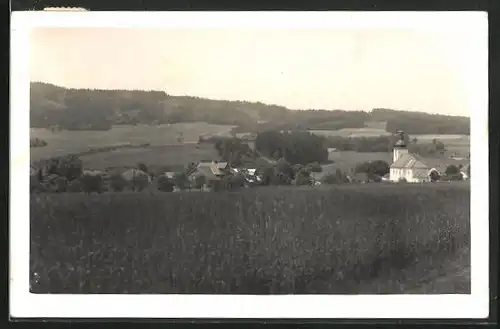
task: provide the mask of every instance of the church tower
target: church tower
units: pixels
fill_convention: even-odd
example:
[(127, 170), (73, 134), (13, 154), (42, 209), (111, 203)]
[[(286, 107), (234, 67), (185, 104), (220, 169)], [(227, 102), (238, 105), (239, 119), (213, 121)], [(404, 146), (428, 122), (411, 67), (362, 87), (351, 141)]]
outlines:
[(408, 154), (408, 151), (406, 143), (404, 139), (404, 132), (400, 130), (396, 132), (398, 134), (400, 138), (399, 139), (395, 144), (393, 148), (393, 163), (397, 161), (399, 158), (405, 154)]

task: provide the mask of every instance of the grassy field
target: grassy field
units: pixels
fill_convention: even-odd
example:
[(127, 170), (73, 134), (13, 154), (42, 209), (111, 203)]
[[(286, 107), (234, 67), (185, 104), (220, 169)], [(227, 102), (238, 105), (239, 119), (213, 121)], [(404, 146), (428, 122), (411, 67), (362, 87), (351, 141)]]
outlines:
[(149, 167), (153, 165), (181, 166), (183, 167), (192, 162), (206, 160), (210, 161), (219, 159), (219, 155), (216, 149), (210, 144), (204, 144), (200, 145), (194, 144), (183, 144), (181, 145), (173, 145), (155, 146), (144, 148), (121, 149), (114, 151), (98, 153), (81, 156), (80, 158), (83, 162), (84, 168), (99, 169), (104, 169), (109, 167), (136, 166), (139, 161)]
[(321, 136), (331, 136), (352, 137), (375, 137), (389, 135), (391, 134), (383, 128), (374, 128), (366, 127), (364, 128), (347, 128), (336, 130), (310, 130), (310, 132)]
[[(206, 193), (201, 192), (156, 194), (112, 193), (96, 196), (77, 194), (36, 195), (31, 200), (31, 259), (32, 293), (238, 293), (242, 294), (329, 293), (412, 293), (410, 287), (426, 277), (427, 272), (469, 247), (470, 185), (464, 182), (438, 184), (385, 185), (374, 184), (313, 188), (295, 188), (291, 187), (248, 189), (240, 192)], [(436, 287), (427, 293), (470, 293), (470, 286), (464, 285), (461, 291), (444, 291)], [(404, 275), (404, 269), (418, 264), (418, 269)], [(400, 282), (394, 287), (395, 277)]]
[[(466, 156), (470, 151), (470, 136), (464, 135), (420, 135), (409, 135), (410, 139), (417, 138), (422, 143), (430, 143), (433, 139), (437, 139), (445, 144), (449, 154), (457, 153), (457, 154)], [(383, 127), (377, 128), (375, 124), (371, 126), (363, 128), (355, 128), (335, 130), (309, 130), (312, 133), (324, 136), (358, 137), (374, 137), (390, 135)]]
[(232, 126), (213, 125), (205, 123), (180, 123), (171, 125), (149, 126), (142, 125), (134, 126), (116, 126), (107, 131), (62, 131), (54, 134), (50, 130), (37, 128), (31, 128), (30, 132), (31, 138), (38, 138), (47, 141), (48, 145), (44, 147), (36, 148), (31, 148), (31, 159), (35, 161), (40, 159), (86, 151), (87, 149), (127, 143), (140, 144), (145, 143), (149, 143), (153, 146), (158, 146), (175, 143), (179, 133), (182, 133), (185, 142), (197, 142), (200, 135), (223, 134), (228, 134)]
[(313, 175), (315, 179), (321, 179), (325, 175), (330, 174), (334, 174), (338, 168), (345, 173), (349, 173), (353, 169), (360, 163), (369, 161), (382, 160), (388, 163), (392, 163), (392, 153), (386, 152), (367, 152), (345, 151), (338, 151), (334, 152), (329, 152), (329, 160), (335, 161), (331, 164), (322, 165), (323, 169), (321, 173), (314, 173)]

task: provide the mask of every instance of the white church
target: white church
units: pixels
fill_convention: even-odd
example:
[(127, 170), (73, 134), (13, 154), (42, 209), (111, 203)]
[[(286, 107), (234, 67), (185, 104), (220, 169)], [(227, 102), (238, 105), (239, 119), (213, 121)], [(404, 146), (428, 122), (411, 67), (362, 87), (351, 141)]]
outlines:
[(389, 180), (395, 182), (405, 179), (408, 182), (417, 183), (430, 181), (430, 171), (432, 170), (419, 155), (409, 153), (406, 143), (404, 140), (404, 132), (398, 131), (400, 138), (395, 144), (393, 150), (393, 162), (390, 167)]

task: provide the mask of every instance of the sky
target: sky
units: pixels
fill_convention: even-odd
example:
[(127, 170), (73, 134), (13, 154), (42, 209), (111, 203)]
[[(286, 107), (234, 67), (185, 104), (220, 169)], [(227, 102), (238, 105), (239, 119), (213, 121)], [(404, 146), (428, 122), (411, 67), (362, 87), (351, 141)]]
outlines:
[(52, 83), (60, 86), (76, 88), (162, 90), (171, 95), (186, 95), (217, 99), (255, 101), (286, 106), (291, 109), (317, 109), (370, 110), (374, 108), (386, 108), (444, 114), (470, 116), (466, 95), (466, 81), (467, 69), (464, 55), (468, 42), (460, 31), (432, 31), (391, 28), (380, 29), (344, 28), (315, 29), (311, 28), (280, 29), (276, 28), (245, 29), (199, 28), (128, 29), (124, 28), (35, 28), (30, 33), (30, 80)]

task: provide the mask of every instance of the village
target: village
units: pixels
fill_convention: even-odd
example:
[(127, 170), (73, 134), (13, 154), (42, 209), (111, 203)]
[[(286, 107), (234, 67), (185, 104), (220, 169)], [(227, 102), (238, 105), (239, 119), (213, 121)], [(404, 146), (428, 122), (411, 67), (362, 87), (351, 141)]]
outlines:
[[(396, 133), (399, 138), (393, 147), (391, 165), (381, 161), (366, 162), (358, 165), (346, 173), (338, 169), (328, 172), (318, 162), (305, 165), (288, 163), (284, 158), (275, 160), (262, 155), (255, 147), (256, 134), (243, 134), (230, 138), (204, 138), (200, 136), (197, 147), (204, 145), (215, 146), (222, 155), (222, 145), (228, 140), (244, 146), (247, 157), (252, 157), (251, 161), (228, 161), (212, 159), (189, 163), (181, 170), (161, 172), (150, 170), (144, 163), (118, 171), (115, 169), (95, 170), (83, 168), (77, 156), (68, 156), (47, 161), (39, 168), (31, 166), (31, 192), (73, 192), (102, 193), (108, 191), (120, 192), (124, 190), (141, 191), (153, 185), (159, 191), (168, 192), (191, 191), (217, 191), (271, 185), (285, 185), (318, 186), (328, 184), (351, 183), (420, 183), (457, 180), (468, 180), (470, 175), (470, 162), (454, 165), (452, 159), (448, 162), (438, 158), (428, 158), (409, 152), (403, 130)], [(328, 153), (337, 151), (329, 148)]]

